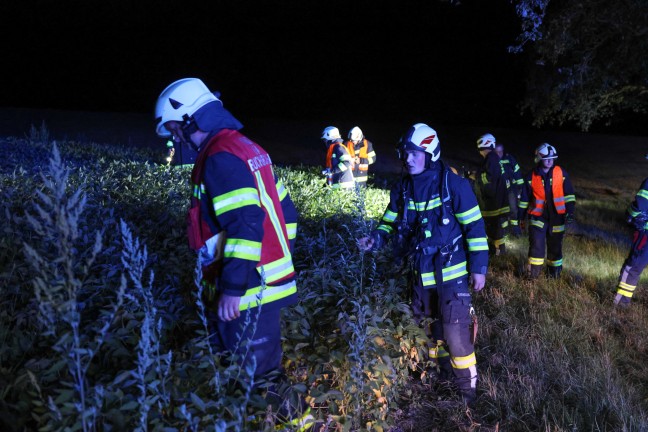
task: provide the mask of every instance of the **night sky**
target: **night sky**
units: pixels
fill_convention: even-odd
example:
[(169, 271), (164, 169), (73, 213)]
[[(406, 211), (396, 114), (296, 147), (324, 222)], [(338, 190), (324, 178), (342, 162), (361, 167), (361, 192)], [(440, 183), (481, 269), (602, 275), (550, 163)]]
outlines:
[(522, 57), (507, 53), (506, 47), (514, 42), (519, 25), (509, 0), (466, 0), (459, 6), (437, 0), (366, 1), (250, 0), (226, 1), (178, 1), (118, 0), (46, 1), (22, 0), (3, 2), (0, 12), (4, 22), (1, 29), (4, 55), (4, 79), (0, 106), (92, 111), (151, 112), (161, 89), (176, 79), (192, 76), (202, 78), (211, 89), (220, 91), (225, 105), (240, 118), (253, 117), (303, 119), (409, 120), (414, 117), (436, 119), (448, 123), (493, 122), (504, 126), (519, 122), (518, 103), (523, 94)]

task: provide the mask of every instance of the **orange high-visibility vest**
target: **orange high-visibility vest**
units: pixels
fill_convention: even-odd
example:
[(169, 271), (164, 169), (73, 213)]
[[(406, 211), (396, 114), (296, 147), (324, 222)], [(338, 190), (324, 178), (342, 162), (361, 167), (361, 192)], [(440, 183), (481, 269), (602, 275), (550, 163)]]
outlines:
[[(566, 210), (563, 183), (563, 174), (562, 169), (558, 166), (553, 167), (552, 180), (552, 192), (554, 205), (558, 214), (565, 214)], [(545, 190), (541, 176), (534, 171), (532, 174), (532, 179), (531, 184), (533, 195), (535, 200), (534, 207), (529, 209), (529, 214), (536, 216), (542, 216), (546, 199)]]
[(351, 157), (351, 163), (352, 167), (354, 165), (353, 156), (353, 147), (346, 147), (341, 143), (337, 143), (330, 145), (327, 152), (326, 161), (326, 167), (330, 170), (332, 170), (332, 156), (334, 149), (336, 145), (339, 145), (346, 149)]

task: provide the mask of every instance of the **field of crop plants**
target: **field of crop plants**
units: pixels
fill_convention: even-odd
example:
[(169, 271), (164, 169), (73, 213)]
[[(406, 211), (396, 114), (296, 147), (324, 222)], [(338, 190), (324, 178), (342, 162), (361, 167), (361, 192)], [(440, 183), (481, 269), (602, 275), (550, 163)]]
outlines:
[[(565, 239), (565, 270), (560, 280), (526, 281), (521, 276), (527, 249), (526, 239), (511, 239), (508, 255), (491, 259), (486, 289), (473, 297), (480, 324), (477, 346), (480, 394), (474, 408), (468, 410), (452, 390), (439, 386), (424, 361), (425, 336), (410, 318), (404, 275), (393, 261), (389, 248), (377, 253), (361, 254), (354, 244), (374, 227), (388, 200), (387, 190), (371, 187), (361, 193), (325, 189), (319, 167), (297, 166), (277, 168), (299, 211), (300, 220), (295, 257), (301, 303), (284, 311), (284, 366), (293, 386), (282, 391), (286, 398), (304, 395), (327, 431), (648, 431), (648, 327), (646, 281), (642, 279), (630, 309), (614, 310), (612, 299), (618, 271), (629, 246), (623, 212), (647, 171), (638, 164), (623, 165), (584, 156), (581, 166), (567, 166), (577, 188), (577, 220)], [(204, 305), (195, 283), (195, 258), (185, 239), (189, 168), (170, 168), (149, 150), (50, 139), (46, 125), (32, 128), (25, 138), (0, 138), (0, 429), (4, 431), (48, 430), (272, 431), (278, 422), (275, 409), (263, 400), (263, 384), (252, 381), (250, 373), (222, 360), (208, 345)]]

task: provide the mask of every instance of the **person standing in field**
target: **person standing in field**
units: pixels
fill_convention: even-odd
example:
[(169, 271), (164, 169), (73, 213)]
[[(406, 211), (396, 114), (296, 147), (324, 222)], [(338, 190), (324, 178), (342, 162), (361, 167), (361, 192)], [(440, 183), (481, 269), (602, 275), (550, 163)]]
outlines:
[(471, 326), (474, 314), (469, 286), (476, 292), (484, 288), (488, 263), (488, 248), (483, 219), (474, 193), (468, 181), (451, 171), (440, 158), (440, 145), (436, 131), (427, 125), (419, 123), (409, 128), (398, 144), (398, 155), (408, 173), (390, 191), (390, 201), (378, 226), (369, 236), (358, 240), (360, 250), (368, 251), (380, 248), (390, 239), (395, 243), (397, 256), (406, 259), (410, 266), (411, 307), (415, 318), (419, 323), (432, 319), (432, 324), (425, 329), (430, 340), (429, 357), (439, 370), (439, 379), (456, 383), (465, 403), (473, 403), (476, 397), (477, 371), (473, 335)]
[(555, 148), (547, 142), (536, 148), (535, 156), (536, 167), (525, 176), (523, 184), (519, 206), (519, 219), (525, 223), (528, 216), (529, 245), (528, 260), (529, 277), (536, 278), (540, 275), (546, 260), (549, 277), (558, 278), (563, 268), (563, 257), (562, 248), (566, 225), (574, 222), (575, 200), (574, 190), (567, 172), (561, 167), (554, 164), (558, 156)]
[(325, 146), (327, 152), (324, 173), (327, 178), (327, 184), (335, 189), (348, 189), (355, 188), (355, 184), (353, 172), (354, 171), (353, 152), (352, 147), (347, 147), (344, 143), (338, 128), (333, 126), (328, 126), (323, 131), (321, 138)]
[(198, 253), (202, 274), (200, 283), (207, 294), (207, 319), (213, 333), (211, 340), (218, 351), (236, 354), (242, 367), (254, 370), (254, 377), (281, 377), (282, 353), (280, 312), (283, 307), (297, 303), (296, 277), (292, 257), (297, 228), (297, 212), (285, 187), (274, 173), (270, 156), (263, 148), (239, 132), (243, 126), (199, 78), (186, 78), (174, 82), (164, 89), (158, 98), (155, 109), (157, 135), (192, 146), (198, 153), (191, 175), (193, 192), (188, 219), (189, 246)]
[(648, 178), (645, 178), (636, 194), (634, 199), (627, 209), (628, 222), (634, 229), (630, 251), (621, 268), (617, 289), (614, 299), (615, 306), (620, 307), (625, 307), (629, 306), (642, 272), (648, 264), (648, 247), (646, 247), (648, 242)]
[(509, 215), (508, 213), (509, 231), (513, 236), (521, 236), (521, 231), (518, 219), (518, 204), (523, 183), (522, 173), (515, 157), (511, 154), (505, 151), (503, 144), (496, 142), (495, 150), (500, 160), (508, 190)]
[(349, 150), (353, 159), (353, 172), (355, 181), (358, 186), (362, 187), (366, 186), (368, 179), (369, 165), (375, 163), (376, 157), (372, 142), (366, 139), (361, 129), (357, 125), (350, 130), (348, 134), (348, 140), (345, 144)]
[(488, 132), (477, 139), (477, 147), (480, 154), (484, 159), (481, 168), (476, 172), (475, 182), (479, 190), (481, 209), (485, 224), (488, 238), (490, 252), (494, 255), (500, 255), (506, 252), (505, 240), (508, 227), (508, 215), (510, 211), (508, 200), (508, 189), (505, 174), (498, 155), (495, 151), (496, 143), (495, 137)]

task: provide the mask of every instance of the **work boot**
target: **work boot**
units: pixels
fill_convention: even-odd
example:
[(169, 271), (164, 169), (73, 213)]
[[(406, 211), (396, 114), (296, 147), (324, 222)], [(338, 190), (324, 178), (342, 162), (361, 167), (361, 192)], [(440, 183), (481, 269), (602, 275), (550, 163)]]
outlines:
[(540, 275), (542, 271), (542, 266), (536, 265), (530, 265), (528, 275), (529, 279), (537, 279)]
[(615, 307), (620, 308), (628, 308), (630, 305), (630, 298), (622, 295), (617, 293), (614, 299), (614, 303)]
[(556, 279), (559, 278), (561, 273), (562, 267), (549, 267), (548, 269), (548, 273), (549, 277)]

